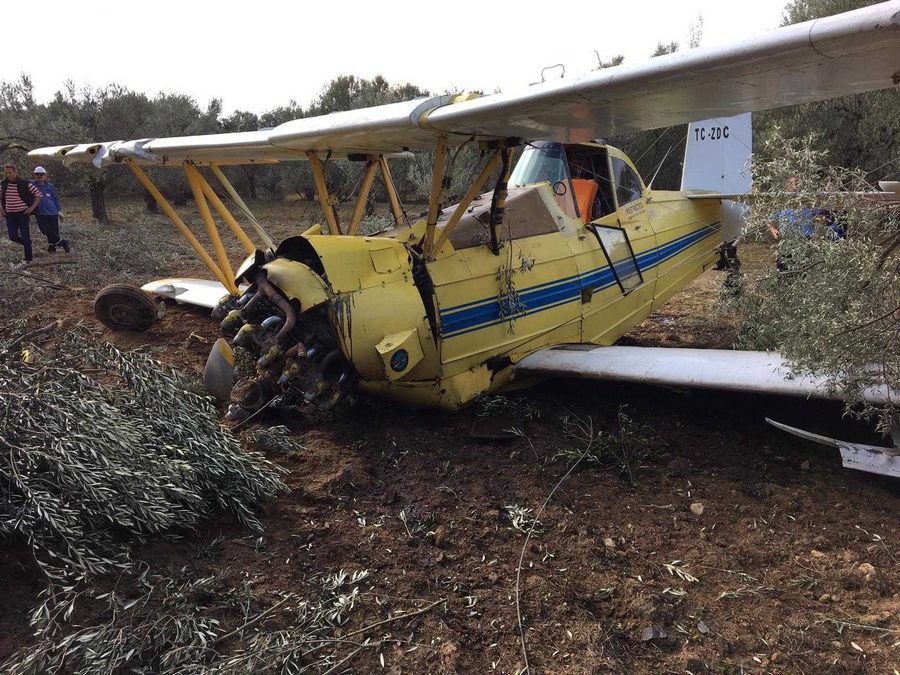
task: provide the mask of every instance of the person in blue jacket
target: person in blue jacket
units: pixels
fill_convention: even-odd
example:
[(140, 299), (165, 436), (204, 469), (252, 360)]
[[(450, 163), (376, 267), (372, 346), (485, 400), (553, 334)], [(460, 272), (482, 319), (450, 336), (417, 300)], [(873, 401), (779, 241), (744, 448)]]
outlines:
[(54, 254), (60, 246), (67, 254), (72, 250), (68, 242), (60, 236), (59, 227), (59, 222), (61, 214), (61, 207), (58, 195), (54, 185), (47, 180), (47, 173), (43, 166), (37, 166), (32, 173), (34, 178), (33, 185), (41, 192), (42, 197), (38, 205), (36, 216), (38, 226), (41, 232), (46, 236), (48, 243), (47, 251)]

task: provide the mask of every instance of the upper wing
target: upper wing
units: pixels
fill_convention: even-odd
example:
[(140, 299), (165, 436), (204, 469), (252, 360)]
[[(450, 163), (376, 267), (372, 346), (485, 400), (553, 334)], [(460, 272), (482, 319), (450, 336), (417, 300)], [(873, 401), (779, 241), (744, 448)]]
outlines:
[(701, 119), (727, 116), (888, 87), (900, 81), (900, 2), (887, 2), (850, 12), (777, 29), (731, 45), (702, 48), (655, 58), (644, 62), (595, 71), (574, 81), (562, 80), (518, 93), (496, 95), (438, 109), (427, 117), (430, 127), (458, 134), (554, 139), (577, 142), (597, 137), (668, 126)]
[[(273, 160), (302, 158), (307, 150), (337, 153), (384, 153), (433, 148), (439, 135), (447, 135), (451, 144), (473, 137), (486, 140), (510, 138), (584, 141), (599, 137), (805, 102), (888, 87), (900, 82), (900, 0), (894, 0), (846, 13), (774, 30), (732, 45), (707, 47), (592, 72), (579, 78), (536, 85), (520, 91), (477, 97), (441, 96), (291, 121), (267, 131), (96, 144), (77, 157), (96, 165), (128, 158), (153, 163), (188, 160)], [(37, 158), (59, 156), (60, 148), (46, 148), (30, 153)], [(81, 146), (66, 152), (69, 159)]]
[[(550, 376), (562, 376), (674, 386), (842, 400), (848, 398), (847, 394), (830, 387), (826, 378), (802, 375), (792, 376), (788, 363), (778, 353), (705, 349), (578, 345), (569, 345), (540, 350), (522, 359), (516, 366), (517, 373)], [(863, 400), (876, 404), (897, 403), (900, 399), (900, 393), (879, 385), (858, 393)]]

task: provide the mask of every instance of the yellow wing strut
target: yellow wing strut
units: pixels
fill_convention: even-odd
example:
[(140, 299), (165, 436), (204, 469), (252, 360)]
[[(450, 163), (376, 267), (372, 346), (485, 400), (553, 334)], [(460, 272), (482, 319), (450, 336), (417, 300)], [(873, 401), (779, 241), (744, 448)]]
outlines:
[(346, 234), (352, 236), (357, 234), (364, 213), (367, 200), (375, 177), (375, 173), (380, 163), (374, 159), (369, 159), (364, 169), (364, 173), (357, 197), (357, 201)]
[(392, 177), (387, 160), (383, 155), (379, 155), (379, 164), (385, 187), (389, 200), (390, 206), (395, 223), (399, 227), (405, 220), (404, 215), (396, 189)]
[[(234, 273), (219, 234), (218, 229), (201, 186), (202, 176), (187, 162), (183, 162), (182, 166), (193, 195), (200, 217), (205, 227), (220, 269), (230, 280), (234, 278)], [(229, 288), (233, 293), (236, 289)]]
[(129, 161), (127, 163), (138, 180), (153, 197), (159, 206), (176, 227), (213, 274), (225, 287), (229, 292), (235, 294), (237, 290), (232, 279), (226, 276), (179, 216), (143, 170), (135, 162)]
[(332, 199), (327, 187), (324, 170), (324, 166), (316, 151), (308, 151), (307, 154), (310, 164), (319, 201), (325, 216), (326, 221), (331, 235), (338, 235), (342, 234), (333, 206)]
[(468, 190), (441, 231), (440, 235), (435, 243), (431, 254), (427, 259), (432, 259), (434, 253), (440, 250), (452, 233), (461, 218), (472, 201), (479, 193), (488, 179), (500, 162), (501, 158), (501, 150), (497, 150), (485, 165), (477, 178), (470, 186)]
[(433, 169), (425, 236), (423, 250), (427, 259), (431, 258), (434, 251), (433, 247), (439, 206), (440, 206), (443, 190), (445, 167), (448, 152), (446, 136), (441, 136), (438, 140)]
[(199, 185), (205, 197), (213, 206), (221, 218), (228, 226), (249, 254), (253, 254), (257, 248), (252, 241), (197, 168), (191, 165), (191, 171), (196, 174), (199, 181)]
[(250, 221), (253, 227), (268, 249), (275, 250), (275, 245), (274, 240), (258, 221), (217, 164), (210, 162), (209, 167), (231, 199), (245, 215)]

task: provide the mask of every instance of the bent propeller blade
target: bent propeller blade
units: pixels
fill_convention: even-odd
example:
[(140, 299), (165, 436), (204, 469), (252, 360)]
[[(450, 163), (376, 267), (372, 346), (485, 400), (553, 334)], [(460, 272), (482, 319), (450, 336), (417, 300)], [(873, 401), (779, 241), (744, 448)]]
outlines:
[(204, 384), (208, 392), (220, 401), (229, 401), (234, 375), (234, 354), (232, 349), (225, 338), (219, 337), (213, 346), (208, 357), (204, 370)]

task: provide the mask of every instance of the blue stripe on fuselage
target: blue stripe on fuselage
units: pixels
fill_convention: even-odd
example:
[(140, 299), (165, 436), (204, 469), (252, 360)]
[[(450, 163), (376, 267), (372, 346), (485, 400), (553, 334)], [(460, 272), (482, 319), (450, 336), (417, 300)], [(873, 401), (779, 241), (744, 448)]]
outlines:
[[(519, 292), (518, 297), (522, 305), (515, 318), (545, 310), (579, 299), (582, 288), (589, 287), (596, 292), (615, 284), (616, 280), (609, 266), (605, 265), (586, 273), (574, 275), (536, 285)], [(445, 339), (502, 323), (514, 317), (500, 317), (500, 302), (494, 297), (457, 305), (441, 311), (441, 334)], [(689, 233), (658, 247), (643, 252), (636, 256), (638, 268), (642, 271), (652, 268), (708, 236), (718, 231), (718, 223), (706, 228)]]

